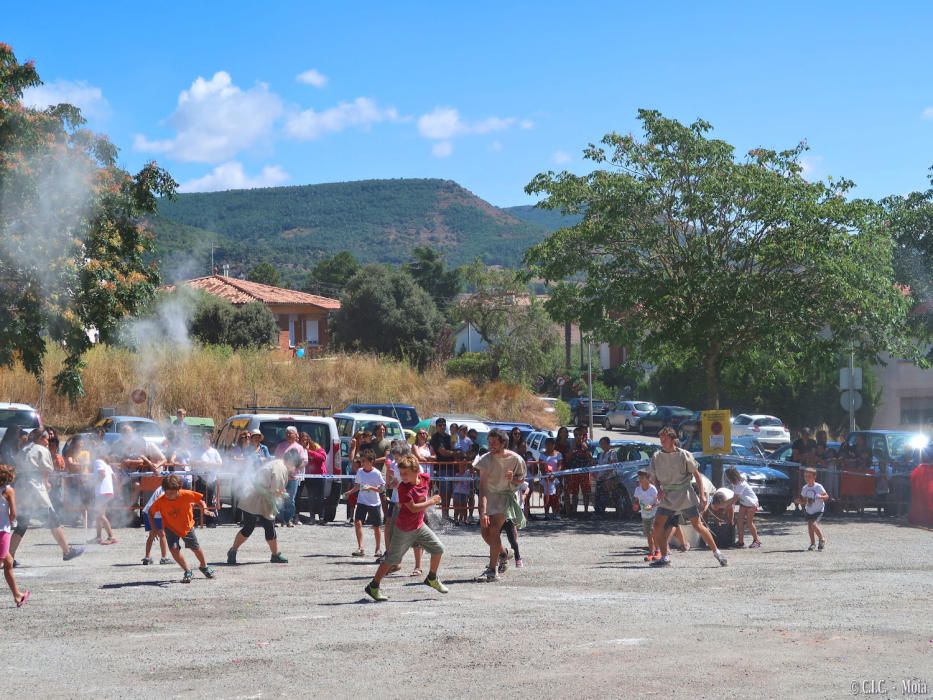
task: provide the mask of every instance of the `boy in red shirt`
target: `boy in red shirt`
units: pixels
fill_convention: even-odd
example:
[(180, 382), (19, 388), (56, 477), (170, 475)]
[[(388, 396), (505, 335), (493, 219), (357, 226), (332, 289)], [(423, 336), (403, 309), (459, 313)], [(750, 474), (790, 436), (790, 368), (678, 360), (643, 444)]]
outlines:
[(162, 486), (164, 493), (150, 508), (149, 513), (153, 523), (157, 523), (157, 514), (161, 514), (161, 519), (166, 531), (166, 537), (172, 556), (185, 572), (181, 583), (190, 583), (193, 576), (181, 551), (181, 540), (194, 553), (199, 563), (199, 569), (206, 578), (214, 578), (214, 570), (208, 566), (193, 529), (194, 525), (193, 506), (199, 506), (207, 517), (214, 516), (203, 499), (203, 494), (181, 488), (181, 479), (173, 474), (163, 479)]
[(397, 461), (401, 482), (398, 488), (398, 511), (391, 540), (385, 556), (372, 580), (363, 591), (379, 603), (389, 599), (380, 591), (380, 582), (391, 569), (398, 566), (407, 551), (414, 546), (420, 546), (430, 554), (430, 571), (423, 583), (441, 593), (447, 593), (448, 589), (437, 577), (437, 571), (445, 548), (432, 530), (424, 524), (425, 513), (428, 508), (441, 502), (439, 494), (428, 498), (430, 487), (430, 476), (420, 473), (419, 461), (412, 455), (406, 455)]

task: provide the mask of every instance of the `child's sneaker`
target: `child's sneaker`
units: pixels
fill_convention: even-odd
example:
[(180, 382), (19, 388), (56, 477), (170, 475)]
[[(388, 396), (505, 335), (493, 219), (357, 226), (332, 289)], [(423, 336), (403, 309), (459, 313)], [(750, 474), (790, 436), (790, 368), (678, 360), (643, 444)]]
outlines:
[(185, 584), (190, 584), (193, 578), (193, 570), (186, 570), (184, 573), (183, 578), (181, 582)]
[(815, 551), (817, 547), (816, 546), (815, 544), (811, 544), (808, 548), (807, 551)]
[(215, 574), (214, 570), (209, 566), (199, 567), (200, 572), (207, 578), (210, 579), (214, 578)]
[(170, 564), (172, 563), (172, 559), (166, 557), (162, 557), (159, 561), (160, 565), (165, 565)]
[(499, 574), (502, 574), (506, 572), (508, 568), (509, 557), (507, 552), (502, 552), (499, 556), (498, 561), (498, 565), (497, 569)]
[(430, 575), (424, 579), (424, 584), (432, 588), (440, 593), (444, 594), (448, 593), (449, 589), (435, 576), (432, 578)]
[(388, 600), (388, 597), (383, 594), (378, 586), (373, 586), (371, 582), (364, 588), (364, 592), (371, 597), (374, 601), (379, 602), (384, 602)]
[(819, 540), (818, 548), (817, 546), (818, 551), (823, 551), (825, 547), (826, 541), (824, 540)]
[(84, 553), (84, 548), (79, 546), (73, 546), (69, 548), (68, 552), (63, 555), (63, 561), (69, 561), (76, 558), (80, 556)]
[(237, 550), (233, 549), (229, 549), (227, 553), (227, 565), (233, 566), (237, 564), (236, 558), (237, 554)]
[(660, 567), (669, 566), (671, 562), (670, 558), (667, 554), (651, 562), (648, 566), (655, 567)]
[(474, 580), (477, 582), (493, 582), (498, 580), (497, 570), (491, 567), (486, 567), (483, 573)]
[(148, 557), (144, 557), (142, 560), (142, 564), (145, 565), (150, 565), (154, 562), (153, 561), (152, 559)]
[(723, 555), (721, 551), (717, 550), (713, 552), (714, 556), (722, 567), (727, 566), (728, 562), (727, 558)]
[(276, 553), (271, 555), (270, 562), (273, 563), (278, 563), (283, 564), (288, 563), (288, 559), (284, 555), (280, 553)]
[(523, 560), (521, 558), (517, 558), (515, 561), (515, 567), (518, 568), (523, 568), (524, 564)]

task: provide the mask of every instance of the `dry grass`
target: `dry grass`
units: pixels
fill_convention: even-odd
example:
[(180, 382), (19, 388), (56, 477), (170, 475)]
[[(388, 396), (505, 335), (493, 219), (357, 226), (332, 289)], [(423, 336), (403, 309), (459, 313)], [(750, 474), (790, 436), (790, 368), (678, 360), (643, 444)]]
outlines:
[[(151, 415), (159, 421), (172, 415), (176, 407), (185, 407), (190, 416), (210, 416), (218, 425), (234, 412), (234, 407), (250, 404), (290, 406), (330, 406), (334, 412), (353, 402), (395, 402), (415, 405), (423, 418), (439, 412), (474, 413), (495, 420), (517, 420), (555, 428), (555, 420), (529, 390), (513, 385), (494, 382), (478, 386), (461, 378), (449, 378), (441, 367), (433, 367), (421, 374), (406, 364), (366, 355), (336, 355), (314, 360), (294, 360), (276, 351), (264, 351), (231, 353), (216, 349), (160, 350), (145, 354), (98, 346), (87, 355), (84, 379), (86, 395), (73, 407), (51, 390), (51, 382), (64, 356), (57, 349), (49, 353), (44, 382), (38, 382), (21, 368), (0, 371), (0, 400), (21, 401), (38, 406), (46, 422), (68, 433), (92, 423), (101, 406), (113, 407), (121, 414)], [(143, 388), (150, 395), (147, 404), (133, 405), (130, 396), (135, 388)]]

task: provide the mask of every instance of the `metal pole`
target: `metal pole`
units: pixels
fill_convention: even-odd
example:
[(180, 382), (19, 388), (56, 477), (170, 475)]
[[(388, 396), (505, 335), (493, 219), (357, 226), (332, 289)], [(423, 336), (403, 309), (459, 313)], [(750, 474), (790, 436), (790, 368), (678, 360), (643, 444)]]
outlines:
[(592, 368), (592, 343), (587, 340), (588, 368), (588, 378), (589, 400), (589, 428), (588, 432), (591, 440), (594, 436), (593, 407), (593, 391)]
[(848, 395), (849, 399), (849, 429), (850, 433), (855, 431), (855, 414), (854, 371), (854, 349), (850, 350), (849, 367), (849, 376), (848, 387), (849, 391)]

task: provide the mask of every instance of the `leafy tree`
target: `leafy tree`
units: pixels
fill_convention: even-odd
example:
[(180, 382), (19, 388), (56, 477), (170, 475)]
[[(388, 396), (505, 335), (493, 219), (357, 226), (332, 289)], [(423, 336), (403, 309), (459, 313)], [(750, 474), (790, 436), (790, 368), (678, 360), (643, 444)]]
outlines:
[(278, 331), (275, 317), (264, 304), (257, 302), (236, 306), (222, 299), (203, 293), (199, 297), (192, 317), (190, 329), (192, 335), (204, 345), (227, 345), (235, 349), (268, 347), (275, 344)]
[(440, 311), (445, 312), (451, 305), (462, 286), (460, 274), (457, 269), (447, 269), (444, 260), (437, 250), (428, 246), (416, 246), (412, 252), (412, 260), (404, 265), (405, 270), (410, 273), (417, 283), (429, 293)]
[(361, 268), (360, 264), (350, 251), (342, 251), (332, 256), (324, 259), (317, 263), (308, 276), (302, 290), (314, 294), (335, 298), (340, 296), (347, 283)]
[(491, 344), (498, 335), (502, 333), (508, 324), (509, 317), (517, 311), (516, 298), (528, 291), (513, 271), (488, 267), (478, 260), (461, 270), (462, 278), (471, 292), (459, 304), (454, 314), (460, 321), (472, 323), (485, 341)]
[(234, 310), (234, 306), (227, 301), (206, 293), (201, 293), (192, 316), (190, 331), (193, 337), (205, 345), (222, 345), (227, 344), (227, 336)]
[(361, 269), (348, 283), (341, 301), (341, 308), (334, 316), (331, 328), (335, 345), (344, 349), (367, 351), (408, 360), (422, 370), (434, 354), (434, 342), (443, 327), (443, 320), (432, 299), (405, 270), (376, 265), (369, 265)]
[(909, 301), (894, 285), (891, 236), (883, 226), (880, 209), (870, 201), (845, 199), (853, 183), (845, 179), (811, 183), (802, 178), (800, 160), (805, 144), (781, 152), (760, 148), (737, 160), (732, 145), (706, 136), (712, 127), (701, 119), (688, 126), (653, 111), (639, 111), (645, 138), (611, 133), (585, 150), (585, 157), (601, 167), (584, 176), (550, 172), (538, 174), (526, 188), (527, 193), (547, 195), (541, 206), (584, 217), (578, 224), (561, 230), (527, 252), (528, 274), (558, 281), (547, 306), (555, 318), (577, 318), (583, 329), (603, 339), (638, 349), (645, 360), (703, 367), (707, 406), (718, 407), (723, 368), (747, 361), (751, 351), (762, 344), (770, 357), (780, 359), (797, 353), (833, 355), (855, 343), (864, 357), (874, 358), (884, 350), (902, 356), (916, 356), (916, 347), (910, 343), (906, 323)]
[(142, 262), (152, 242), (140, 223), (140, 216), (155, 211), (157, 195), (172, 196), (177, 183), (164, 171), (151, 162), (133, 176), (117, 167), (117, 149), (105, 138), (80, 128), (85, 123), (78, 109), (64, 103), (41, 110), (24, 107), (21, 100), (25, 89), (42, 84), (33, 63), (19, 64), (10, 46), (0, 43), (0, 329), (0, 365), (9, 367), (19, 359), (30, 373), (41, 375), (48, 343), (61, 344), (67, 352), (63, 367), (54, 379), (54, 389), (74, 401), (83, 394), (82, 357), (91, 345), (87, 330), (95, 328), (102, 342), (115, 341), (120, 320), (134, 312), (152, 296), (158, 277), (156, 269)]
[(277, 287), (281, 285), (281, 279), (279, 271), (272, 263), (266, 262), (260, 262), (252, 267), (246, 277), (250, 281)]

